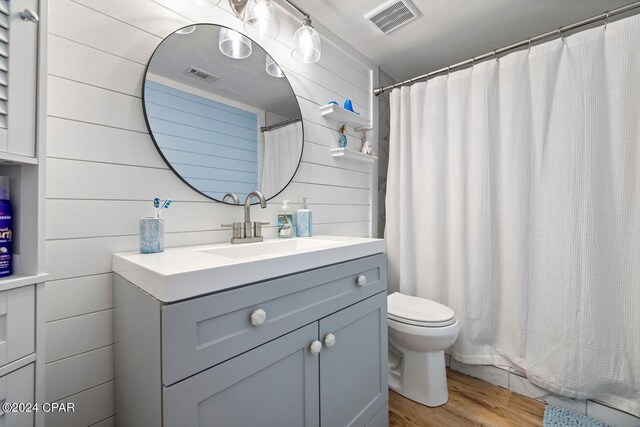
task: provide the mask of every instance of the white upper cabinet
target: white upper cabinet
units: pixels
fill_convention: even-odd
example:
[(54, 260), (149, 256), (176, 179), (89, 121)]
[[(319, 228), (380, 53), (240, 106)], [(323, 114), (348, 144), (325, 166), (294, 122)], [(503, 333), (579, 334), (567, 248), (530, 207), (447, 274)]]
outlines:
[(0, 151), (13, 154), (30, 157), (35, 157), (35, 144), (37, 49), (38, 21), (38, 0), (0, 0)]

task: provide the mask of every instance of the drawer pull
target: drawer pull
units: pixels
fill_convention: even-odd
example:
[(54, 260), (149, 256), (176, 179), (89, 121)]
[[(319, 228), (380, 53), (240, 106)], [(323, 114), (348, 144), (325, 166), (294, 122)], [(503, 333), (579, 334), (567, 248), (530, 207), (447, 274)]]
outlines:
[(314, 356), (317, 356), (320, 352), (322, 348), (322, 345), (320, 341), (316, 340), (312, 342), (309, 348), (310, 353)]
[(357, 285), (361, 287), (365, 286), (367, 282), (366, 276), (364, 275), (359, 275), (357, 278)]
[(266, 312), (262, 309), (257, 309), (252, 312), (250, 319), (252, 325), (255, 326), (259, 326), (265, 323), (267, 317)]
[(324, 344), (327, 348), (331, 347), (336, 344), (335, 343), (336, 340), (334, 335), (330, 333), (326, 335), (324, 339)]

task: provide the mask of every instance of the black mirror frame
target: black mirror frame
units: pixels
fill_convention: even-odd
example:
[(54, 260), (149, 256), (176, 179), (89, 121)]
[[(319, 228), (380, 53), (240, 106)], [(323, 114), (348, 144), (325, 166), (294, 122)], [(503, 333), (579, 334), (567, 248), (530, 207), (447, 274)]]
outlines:
[[(233, 28), (213, 23), (195, 23), (177, 29), (162, 40), (154, 50), (147, 63), (144, 74), (144, 79), (142, 83), (141, 93), (141, 100), (145, 123), (155, 147), (163, 160), (174, 174), (186, 185), (198, 193), (209, 199), (226, 205), (237, 206), (243, 206), (243, 204), (236, 205), (224, 202), (205, 194), (186, 181), (174, 168), (164, 155), (155, 138), (148, 119), (145, 101), (145, 89), (149, 67), (154, 56), (163, 43), (166, 39), (182, 29), (189, 27), (201, 25), (210, 25), (222, 28), (226, 28), (236, 32)], [(304, 131), (304, 119), (300, 121), (302, 129), (302, 137), (300, 155), (296, 168), (286, 185), (275, 194), (266, 199), (267, 201), (273, 199), (283, 192), (291, 183), (300, 167), (304, 151), (305, 140)], [(274, 62), (282, 71), (294, 97), (300, 113), (300, 117), (302, 117), (302, 112), (298, 98), (285, 72), (280, 66), (263, 47), (248, 36), (244, 34), (243, 35), (248, 38), (256, 45), (271, 57)], [(252, 205), (260, 202), (251, 202)]]

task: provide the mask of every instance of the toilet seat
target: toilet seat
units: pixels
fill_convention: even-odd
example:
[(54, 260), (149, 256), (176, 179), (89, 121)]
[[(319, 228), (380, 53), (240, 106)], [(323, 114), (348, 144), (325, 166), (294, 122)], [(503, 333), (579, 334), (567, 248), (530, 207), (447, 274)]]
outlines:
[(397, 292), (388, 296), (388, 318), (401, 323), (421, 327), (429, 327), (433, 328), (449, 326), (457, 322), (453, 309), (434, 301), (422, 298), (405, 295)]

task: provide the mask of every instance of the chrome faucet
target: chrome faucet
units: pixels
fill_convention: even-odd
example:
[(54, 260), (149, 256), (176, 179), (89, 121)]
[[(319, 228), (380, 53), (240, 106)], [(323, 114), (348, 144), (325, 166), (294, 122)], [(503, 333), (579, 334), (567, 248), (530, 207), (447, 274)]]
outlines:
[[(244, 217), (243, 230), (241, 230), (241, 226), (239, 222), (235, 222), (232, 224), (222, 224), (223, 227), (233, 227), (233, 236), (231, 240), (232, 245), (233, 244), (259, 242), (263, 242), (262, 229), (262, 225), (270, 224), (267, 222), (260, 222), (258, 221), (252, 224), (250, 216), (250, 212), (251, 202), (255, 196), (259, 199), (261, 208), (266, 208), (267, 206), (266, 200), (263, 194), (258, 191), (252, 191), (247, 196), (244, 203)], [(227, 193), (223, 199), (224, 202), (227, 197), (231, 197), (238, 205), (238, 198), (232, 193)]]

